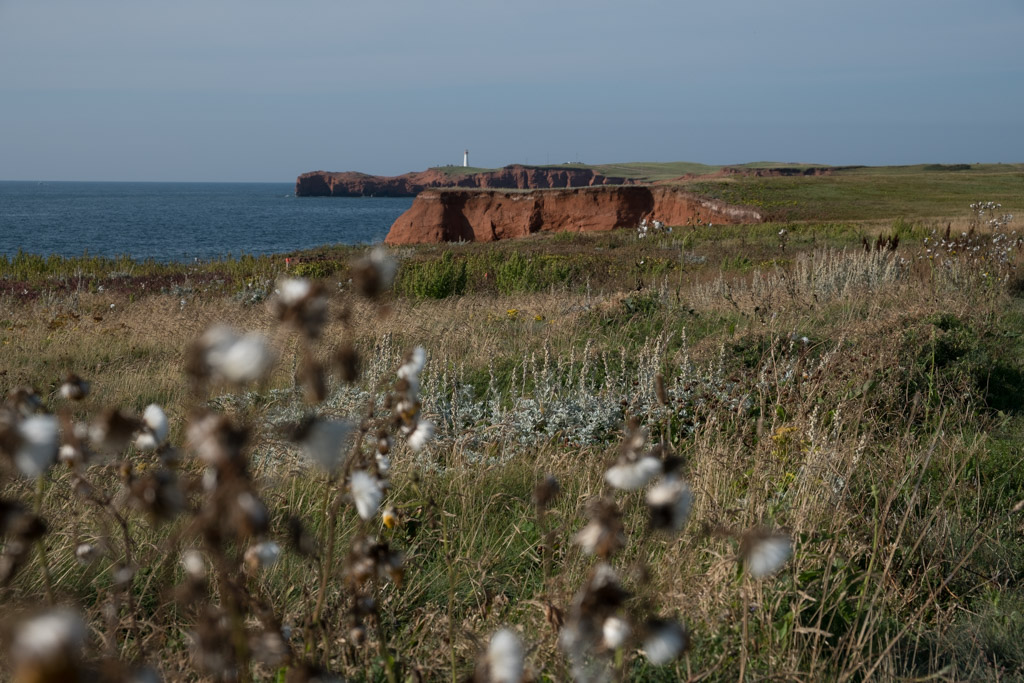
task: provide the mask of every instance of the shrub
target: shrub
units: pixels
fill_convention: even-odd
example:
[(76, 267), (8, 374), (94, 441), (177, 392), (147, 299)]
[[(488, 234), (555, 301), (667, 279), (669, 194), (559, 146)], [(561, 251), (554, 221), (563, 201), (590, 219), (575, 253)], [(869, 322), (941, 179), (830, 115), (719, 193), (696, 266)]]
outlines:
[(400, 271), (395, 287), (400, 294), (419, 299), (440, 299), (464, 294), (466, 290), (467, 276), (467, 268), (464, 260), (456, 261), (450, 252), (445, 252), (439, 260), (406, 263)]

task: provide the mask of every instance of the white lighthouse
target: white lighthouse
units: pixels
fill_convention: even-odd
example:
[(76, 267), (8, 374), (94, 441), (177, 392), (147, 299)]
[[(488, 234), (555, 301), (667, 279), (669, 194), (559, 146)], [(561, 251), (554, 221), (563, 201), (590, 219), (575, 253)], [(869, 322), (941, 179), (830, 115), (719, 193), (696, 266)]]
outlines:
[(464, 158), (463, 165), (464, 167), (468, 167), (468, 149), (464, 149)]

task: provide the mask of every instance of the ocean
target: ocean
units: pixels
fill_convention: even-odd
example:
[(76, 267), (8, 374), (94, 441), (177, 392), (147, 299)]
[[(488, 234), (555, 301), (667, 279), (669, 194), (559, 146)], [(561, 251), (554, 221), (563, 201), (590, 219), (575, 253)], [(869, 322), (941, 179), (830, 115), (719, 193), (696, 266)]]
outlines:
[(278, 253), (330, 244), (369, 244), (381, 242), (397, 217), (411, 206), (413, 198), (370, 198), (294, 197), (294, 183), (177, 183), (0, 181), (0, 255), (11, 256), (20, 251), (45, 255), (80, 256), (85, 253), (103, 256), (127, 255), (139, 260), (176, 261), (208, 260), (229, 255)]

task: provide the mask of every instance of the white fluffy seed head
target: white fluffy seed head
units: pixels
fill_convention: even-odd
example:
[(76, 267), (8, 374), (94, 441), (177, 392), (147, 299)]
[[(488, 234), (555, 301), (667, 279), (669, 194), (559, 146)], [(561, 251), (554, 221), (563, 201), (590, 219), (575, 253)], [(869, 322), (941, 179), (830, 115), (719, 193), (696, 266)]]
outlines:
[(686, 634), (683, 628), (677, 621), (661, 621), (651, 625), (644, 641), (643, 647), (647, 657), (651, 663), (657, 666), (670, 662), (681, 654), (686, 644)]
[(286, 278), (281, 281), (278, 288), (280, 298), (282, 303), (286, 306), (293, 306), (309, 296), (312, 289), (311, 283), (308, 279), (302, 278)]
[(434, 425), (428, 420), (421, 419), (417, 421), (415, 429), (408, 435), (408, 444), (413, 451), (421, 451), (425, 446), (434, 436)]
[(621, 618), (616, 616), (612, 616), (605, 619), (602, 626), (603, 643), (609, 650), (615, 650), (625, 645), (631, 634), (632, 630), (628, 622)]
[(13, 640), (11, 650), (12, 658), (19, 664), (34, 662), (47, 664), (56, 660), (76, 657), (85, 644), (87, 633), (85, 624), (79, 614), (67, 608), (54, 608), (24, 621), (17, 627)]
[(181, 556), (181, 563), (187, 575), (192, 579), (198, 581), (205, 579), (207, 571), (206, 566), (206, 562), (201, 552), (194, 549), (190, 549), (183, 552)]
[(275, 360), (275, 356), (265, 336), (259, 333), (249, 333), (237, 339), (224, 353), (219, 364), (215, 366), (211, 362), (211, 367), (230, 382), (239, 384), (263, 379), (271, 369)]
[(789, 536), (781, 533), (763, 532), (751, 532), (744, 538), (741, 549), (744, 565), (753, 578), (762, 578), (770, 575), (780, 570), (792, 554), (792, 543)]
[(670, 478), (652, 487), (647, 494), (647, 502), (650, 507), (663, 511), (667, 526), (676, 531), (680, 530), (686, 522), (692, 508), (693, 500), (693, 493), (689, 486), (681, 480), (674, 478)]
[(411, 381), (412, 378), (418, 378), (425, 365), (426, 359), (426, 354), (425, 349), (421, 346), (417, 346), (413, 350), (409, 357), (398, 370), (397, 376), (402, 379), (406, 379)]
[(14, 461), (21, 474), (28, 478), (35, 478), (45, 473), (56, 462), (59, 446), (59, 421), (54, 415), (33, 415), (24, 419), (18, 424), (19, 446), (15, 452)]
[(252, 569), (263, 568), (271, 566), (277, 562), (281, 554), (281, 548), (275, 541), (265, 541), (252, 546), (247, 549), (244, 555), (244, 562)]
[(397, 262), (390, 255), (387, 250), (381, 247), (376, 247), (369, 253), (369, 259), (376, 269), (379, 276), (381, 289), (388, 289), (392, 286), (397, 270)]
[(353, 500), (359, 515), (364, 521), (368, 521), (374, 517), (380, 505), (383, 495), (380, 483), (377, 478), (362, 470), (355, 470), (351, 476), (350, 487)]
[(662, 465), (660, 460), (652, 456), (644, 456), (634, 462), (617, 464), (608, 469), (605, 474), (605, 481), (613, 487), (622, 490), (635, 490), (645, 485), (662, 471)]
[(488, 647), (487, 656), (488, 673), (492, 683), (519, 683), (522, 679), (524, 670), (523, 647), (518, 635), (509, 629), (501, 629), (492, 636)]
[(167, 415), (159, 405), (155, 404), (150, 404), (146, 408), (143, 414), (142, 421), (145, 426), (152, 432), (156, 440), (161, 443), (167, 438), (169, 431), (169, 421)]
[(348, 421), (318, 421), (312, 424), (302, 442), (303, 451), (307, 458), (326, 471), (331, 472), (335, 470), (339, 464), (348, 445), (349, 439), (353, 433), (354, 425)]

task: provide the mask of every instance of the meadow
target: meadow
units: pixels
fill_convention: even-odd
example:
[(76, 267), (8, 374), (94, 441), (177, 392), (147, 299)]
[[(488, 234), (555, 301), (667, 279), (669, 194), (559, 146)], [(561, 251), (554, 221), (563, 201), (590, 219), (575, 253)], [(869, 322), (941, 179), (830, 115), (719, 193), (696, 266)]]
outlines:
[[(3, 595), (4, 664), (16, 680), (493, 680), (1012, 680), (1024, 678), (1024, 303), (1020, 239), (1010, 218), (1020, 171), (990, 174), (853, 172), (820, 178), (746, 178), (699, 182), (703, 192), (775, 208), (777, 221), (755, 226), (682, 226), (640, 239), (631, 227), (604, 234), (550, 234), (513, 242), (372, 249), (345, 247), (188, 265), (20, 256), (0, 261), (0, 388), (11, 392), (0, 414), (0, 589)], [(1005, 207), (968, 207), (979, 199), (1002, 201)], [(63, 638), (38, 638), (44, 622)]]

